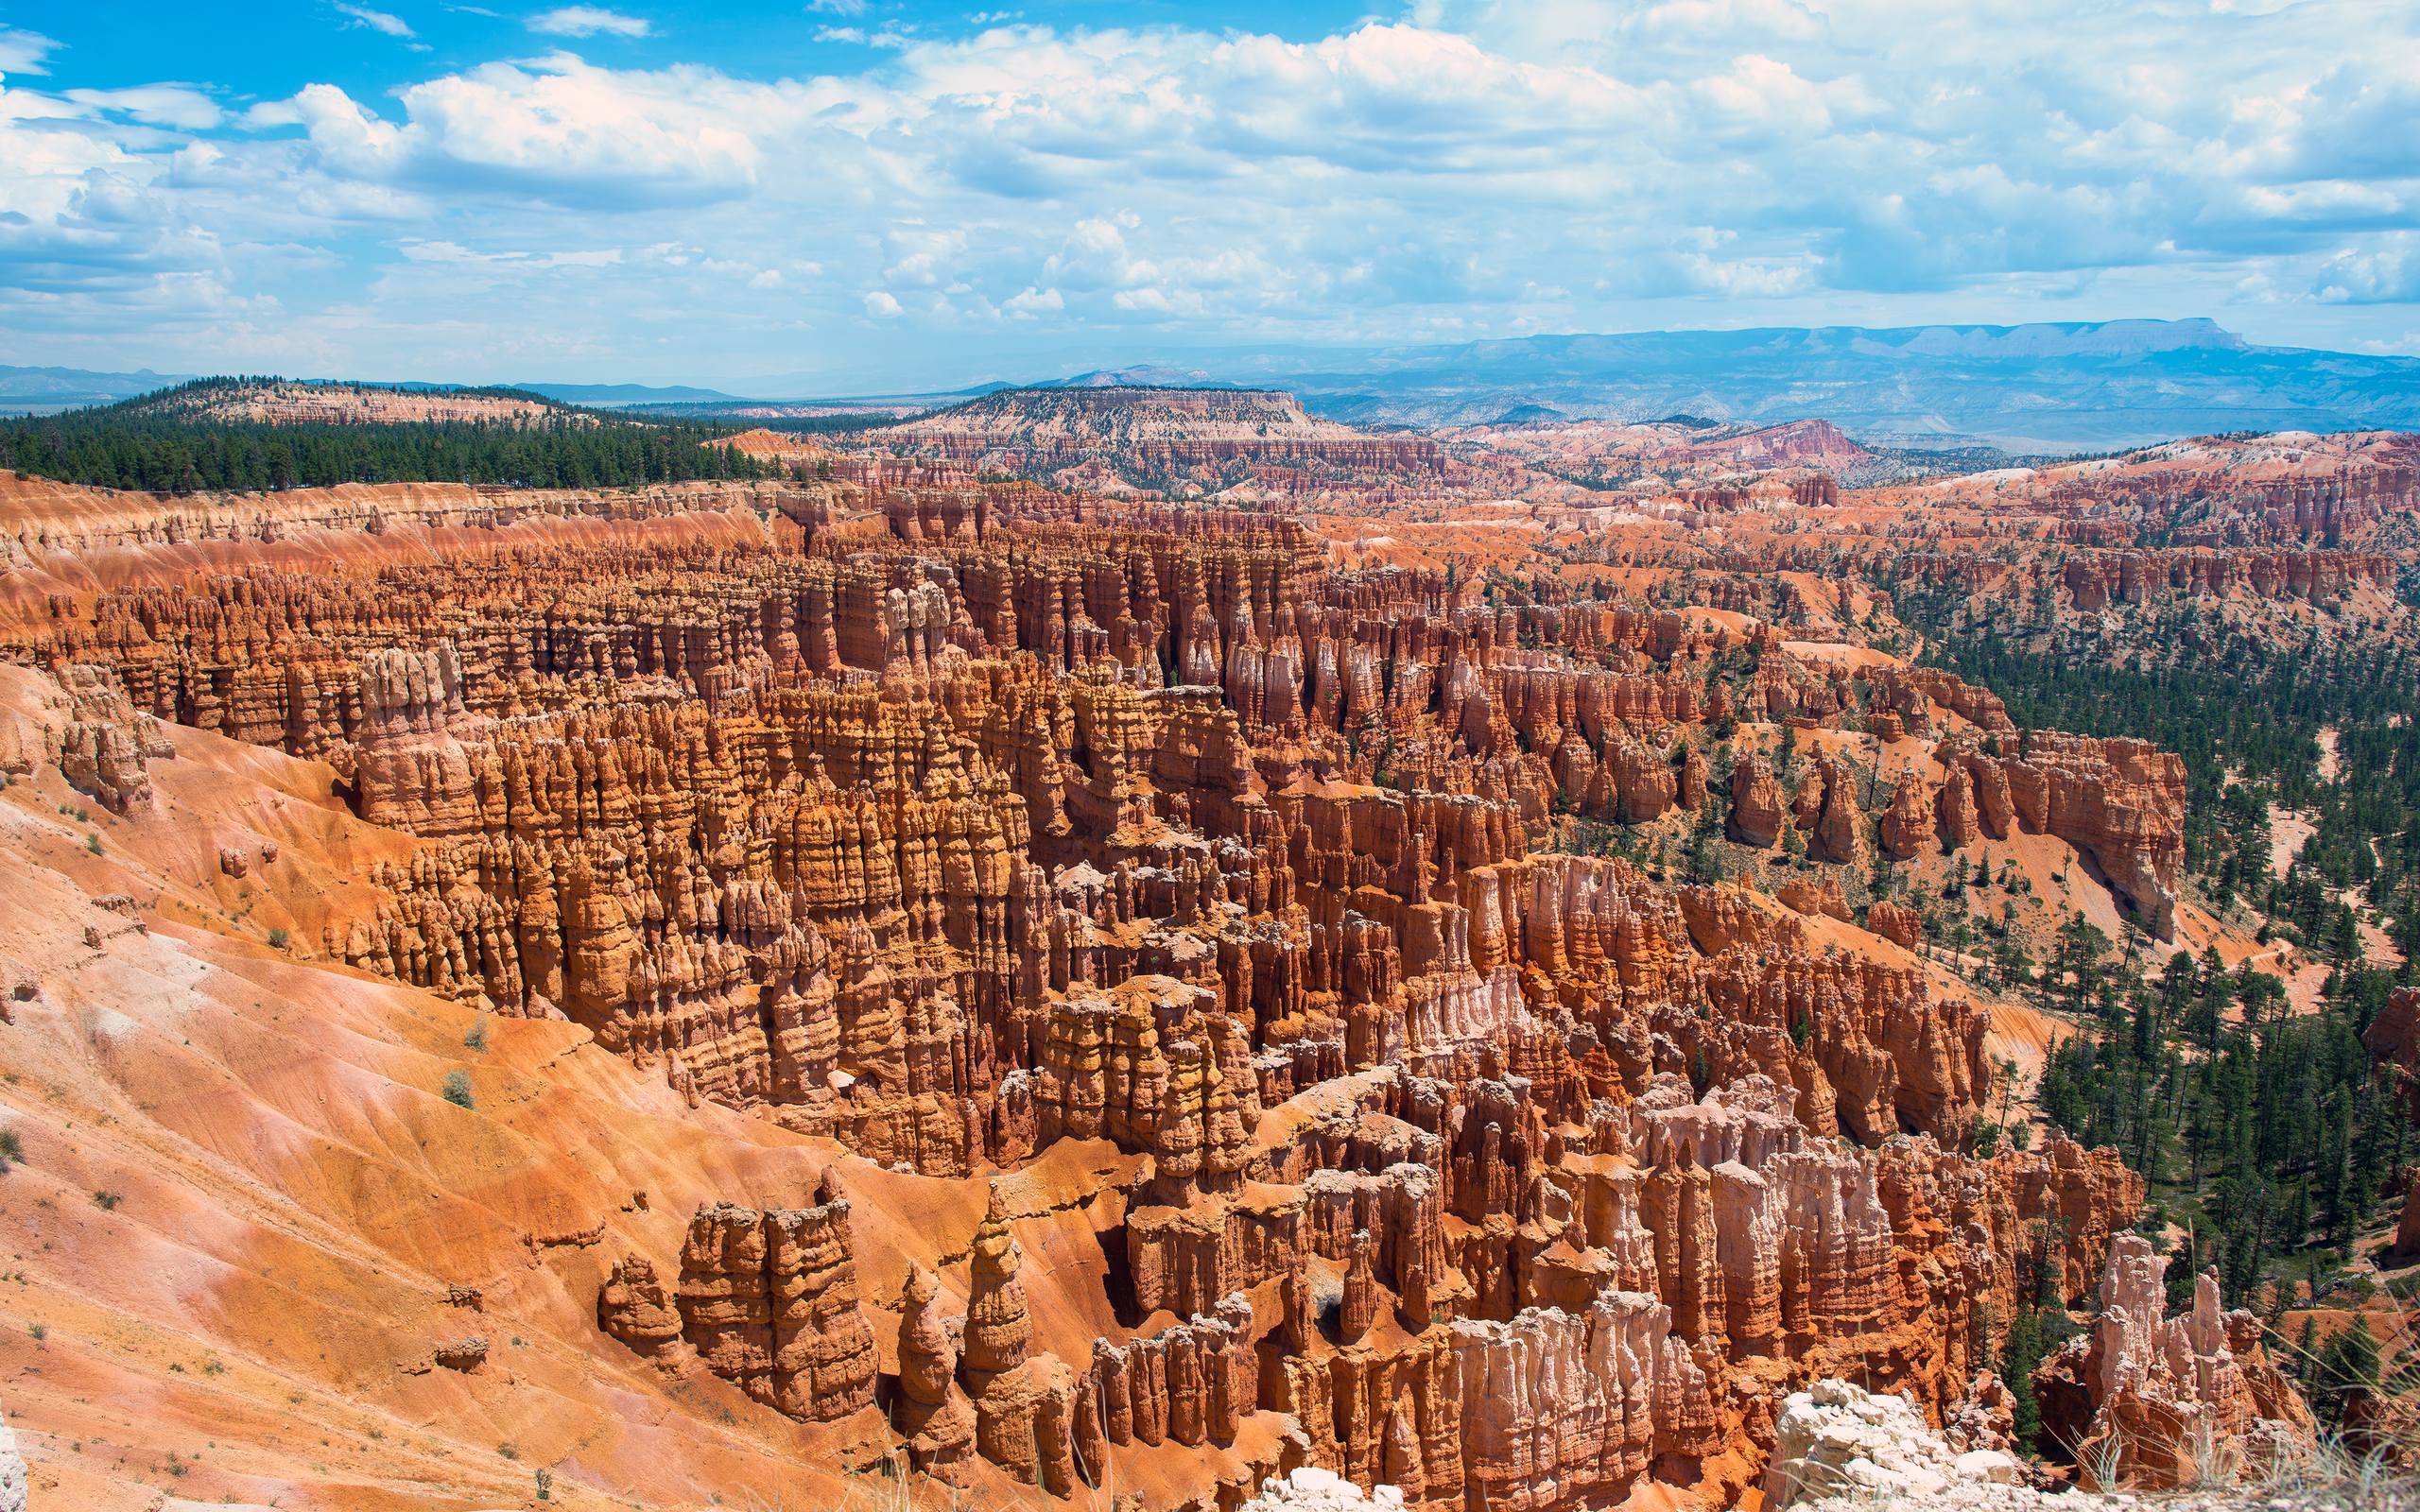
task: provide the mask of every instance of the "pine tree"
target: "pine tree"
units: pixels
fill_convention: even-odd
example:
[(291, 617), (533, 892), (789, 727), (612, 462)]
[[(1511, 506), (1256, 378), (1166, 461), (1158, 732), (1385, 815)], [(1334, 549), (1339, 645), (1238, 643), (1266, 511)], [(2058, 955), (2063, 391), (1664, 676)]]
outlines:
[(2310, 1395), (2311, 1406), (2323, 1424), (2341, 1427), (2351, 1405), (2376, 1392), (2379, 1384), (2380, 1360), (2378, 1347), (2366, 1319), (2356, 1314), (2350, 1325), (2333, 1334), (2319, 1352)]
[(2012, 1398), (2014, 1441), (2020, 1450), (2031, 1450), (2036, 1445), (2042, 1427), (2038, 1400), (2031, 1383), (2032, 1373), (2047, 1351), (2041, 1310), (2034, 1308), (2019, 1309), (2001, 1346), (1998, 1372)]

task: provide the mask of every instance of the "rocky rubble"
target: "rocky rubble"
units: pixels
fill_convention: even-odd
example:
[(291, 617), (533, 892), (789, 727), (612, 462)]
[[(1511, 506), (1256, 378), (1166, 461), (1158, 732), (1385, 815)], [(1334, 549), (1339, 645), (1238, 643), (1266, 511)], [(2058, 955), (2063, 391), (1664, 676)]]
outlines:
[(1366, 1507), (1397, 1508), (1404, 1504), (1399, 1489), (1382, 1485), (1368, 1492), (1333, 1472), (1314, 1467), (1299, 1467), (1282, 1478), (1270, 1478), (1252, 1499), (1240, 1504), (1239, 1512), (1348, 1512)]
[(1902, 1498), (1932, 1496), (1957, 1486), (2018, 1484), (2023, 1478), (2015, 1459), (1991, 1447), (1955, 1452), (1906, 1398), (1870, 1394), (1843, 1381), (1829, 1378), (1788, 1398), (1777, 1422), (1775, 1446), (1764, 1485), (1766, 1507), (1780, 1509), (1830, 1498), (1894, 1502)]
[[(2407, 1512), (2420, 1504), (2420, 1488), (2404, 1480), (2385, 1481), (2363, 1486), (2349, 1478), (2265, 1488), (2221, 1488), (2143, 1495), (2067, 1489), (2047, 1490), (2028, 1486), (1993, 1483), (1957, 1483), (1931, 1493), (1893, 1495), (1881, 1503), (1903, 1512)], [(1798, 1512), (1874, 1512), (1878, 1503), (1870, 1495), (1853, 1493), (1799, 1502)]]

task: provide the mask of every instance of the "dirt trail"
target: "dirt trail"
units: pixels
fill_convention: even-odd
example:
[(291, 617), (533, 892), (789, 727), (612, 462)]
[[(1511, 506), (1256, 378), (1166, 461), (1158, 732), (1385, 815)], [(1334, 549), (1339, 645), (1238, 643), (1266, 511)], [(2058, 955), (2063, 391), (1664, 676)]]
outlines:
[(2315, 817), (2306, 811), (2284, 808), (2273, 802), (2268, 809), (2271, 838), (2269, 868), (2272, 876), (2282, 880), (2316, 831)]

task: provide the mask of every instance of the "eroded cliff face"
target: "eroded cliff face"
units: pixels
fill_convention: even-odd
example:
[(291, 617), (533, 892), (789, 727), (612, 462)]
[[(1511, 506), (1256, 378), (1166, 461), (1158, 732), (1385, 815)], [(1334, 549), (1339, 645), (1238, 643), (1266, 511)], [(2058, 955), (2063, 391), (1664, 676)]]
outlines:
[(2035, 1378), (2047, 1431), (2072, 1447), (2089, 1483), (2105, 1474), (2110, 1485), (2171, 1489), (2200, 1485), (2232, 1466), (2257, 1469), (2308, 1455), (2314, 1441), (2315, 1420), (2290, 1378), (2273, 1363), (2263, 1343), (2264, 1326), (2251, 1312), (2222, 1310), (2216, 1273), (2199, 1275), (2188, 1310), (2172, 1318), (2166, 1316), (2166, 1258), (2140, 1235), (2121, 1234), (2113, 1241), (2098, 1294), (2099, 1313), (2090, 1334), (2077, 1336), (2041, 1365)]
[(837, 1171), (825, 1172), (813, 1208), (763, 1211), (724, 1202), (698, 1209), (688, 1228), (676, 1287), (668, 1293), (648, 1259), (633, 1253), (618, 1263), (597, 1294), (598, 1326), (638, 1352), (654, 1358), (685, 1349), (712, 1373), (791, 1418), (822, 1422), (845, 1417), (873, 1402), (875, 1370), (874, 1341), (859, 1302), (847, 1205)]
[[(1496, 612), (1409, 574), (1359, 581), (1319, 573), (1299, 531), (1248, 514), (1176, 535), (1043, 524), (1018, 533), (1014, 551), (968, 541), (794, 556), (709, 544), (561, 552), (562, 595), (532, 608), (501, 571), (387, 569), (369, 580), (217, 579), (199, 592), (114, 593), (41, 644), (122, 680), (132, 708), (325, 759), (349, 777), (357, 812), (430, 843), (375, 877), (389, 905), (317, 943), (328, 957), (532, 1015), (565, 1014), (694, 1095), (770, 1108), (790, 1125), (939, 1175), (1019, 1160), (1063, 1132), (1102, 1133), (1168, 1156), (1214, 1115), (1154, 1101), (1221, 1086), (1230, 1124), (1341, 1070), (1448, 1064), (1457, 1042), (1568, 1026), (1560, 1060), (1616, 1062), (1634, 1093), (1651, 1072), (1708, 1057), (1718, 1077), (1753, 1066), (1797, 1089), (1810, 1128), (1962, 1139), (1981, 1078), (1979, 1020), (1885, 965), (1825, 960), (1741, 903), (1682, 898), (1618, 865), (1535, 853), (1550, 806), (1637, 824), (1701, 805), (1709, 781), (1690, 730), (1717, 701), (1747, 717), (1835, 718), (1945, 732), (1931, 767), (1889, 797), (1820, 748), (1791, 799), (1760, 754), (1740, 759), (1729, 782), (1731, 833), (1755, 846), (1795, 830), (1810, 856), (1841, 866), (2024, 831), (2072, 840), (2160, 927), (2181, 857), (2182, 780), (2173, 759), (2137, 743), (2029, 734), (1982, 747), (1954, 707), (1998, 714), (1962, 686), (1837, 679), (1772, 649), (1736, 686), (1717, 662), (1727, 643), (1670, 617), (1587, 604)], [(1600, 1096), (1614, 1077), (1546, 1064)], [(1547, 657), (1518, 644), (1549, 632), (1571, 649)]]
[[(2015, 730), (1990, 695), (1935, 675), (1802, 660), (1772, 634), (1604, 597), (1498, 607), (1442, 573), (1334, 571), (1299, 525), (1260, 513), (1117, 506), (1013, 490), (894, 493), (849, 530), (818, 514), (765, 528), (601, 537), (543, 521), (453, 558), (118, 588), (10, 631), (20, 654), (64, 669), (80, 735), (49, 757), (88, 790), (139, 802), (150, 721), (175, 721), (325, 763), (354, 816), (412, 843), (363, 870), (368, 897), (290, 948), (532, 1022), (564, 1020), (703, 1113), (748, 1109), (892, 1182), (987, 1196), (982, 1215), (939, 1197), (929, 1254), (876, 1271), (837, 1177), (807, 1193), (700, 1202), (677, 1246), (660, 1234), (588, 1280), (600, 1345), (675, 1379), (708, 1376), (797, 1423), (875, 1434), (942, 1482), (1070, 1496), (1113, 1475), (1154, 1504), (1233, 1504), (1268, 1475), (1312, 1464), (1428, 1507), (1612, 1505), (1650, 1480), (1728, 1500), (1761, 1475), (1783, 1388), (1835, 1375), (1907, 1391), (1938, 1421), (1963, 1404), (2021, 1297), (2084, 1295), (2143, 1194), (2110, 1151), (1964, 1152), (1991, 1084), (1984, 1011), (1889, 951), (1839, 949), (1839, 876), (1785, 909), (1749, 887), (1681, 885), (1633, 861), (1547, 850), (1558, 818), (1680, 825), (1727, 796), (1731, 833), (1836, 868), (2022, 832), (2071, 841), (2156, 922), (2181, 860), (2182, 775), (2147, 746)], [(1808, 733), (1803, 762), (1749, 754), (1719, 780), (1705, 755), (1715, 720)], [(1876, 783), (1849, 739), (1882, 738), (1911, 757), (1895, 788)]]

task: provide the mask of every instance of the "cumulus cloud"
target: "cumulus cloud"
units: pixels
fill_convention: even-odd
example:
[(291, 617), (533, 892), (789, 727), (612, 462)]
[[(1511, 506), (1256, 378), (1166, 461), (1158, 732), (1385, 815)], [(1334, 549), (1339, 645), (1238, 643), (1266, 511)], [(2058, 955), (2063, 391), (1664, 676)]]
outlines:
[(586, 5), (573, 5), (544, 11), (530, 18), (527, 23), (530, 29), (544, 33), (581, 38), (602, 33), (627, 38), (644, 38), (650, 34), (652, 27), (648, 20)]
[(1789, 64), (1760, 54), (1739, 56), (1726, 72), (1699, 81), (1695, 89), (1710, 107), (1709, 125), (1727, 137), (1772, 136), (1783, 133), (1824, 134), (1834, 123), (1825, 92), (1799, 76)]
[(763, 157), (758, 139), (737, 122), (754, 118), (762, 129), (812, 105), (810, 100), (685, 67), (662, 73), (614, 72), (560, 54), (532, 63), (493, 63), (408, 87), (400, 93), (405, 120), (389, 122), (333, 85), (308, 85), (282, 107), (254, 113), (259, 122), (286, 117), (304, 128), (319, 166), (337, 175), (382, 181), (526, 196), (578, 209), (708, 203), (743, 195), (754, 184)]
[[(1073, 29), (989, 15), (952, 33), (877, 26), (859, 0), (801, 0), (793, 34), (875, 44), (825, 75), (774, 77), (692, 63), (616, 70), (565, 53), (428, 70), (388, 92), (321, 81), (239, 111), (231, 82), (0, 93), (0, 210), (39, 230), (49, 277), (70, 282), (86, 254), (98, 291), (111, 257), (242, 284), (241, 244), (337, 247), (372, 274), (354, 308), (448, 307), (533, 332), (553, 297), (633, 341), (678, 322), (735, 341), (899, 321), (900, 336), (1156, 327), (1204, 338), (1394, 340), (1532, 330), (1801, 320), (1985, 304), (2065, 318), (2081, 292), (2135, 290), (2221, 315), (2231, 301), (2308, 311), (2416, 301), (2420, 17), (2378, 0), (2312, 0), (2290, 14), (1984, 0), (1954, 10), (1891, 0), (1418, 0), (1393, 19), (1288, 38), (1200, 23)], [(582, 4), (529, 15), (530, 28), (565, 37), (652, 35), (643, 17)], [(558, 249), (661, 242), (641, 218), (677, 209), (683, 241), (614, 262), (547, 262)], [(0, 64), (52, 59), (55, 43), (0, 31)], [(411, 40), (402, 18), (350, 6), (355, 24)]]
[(2324, 301), (2362, 304), (2420, 302), (2420, 235), (2403, 231), (2330, 256), (2313, 283), (2312, 293)]
[(236, 287), (245, 259), (196, 215), (167, 180), (164, 163), (114, 138), (116, 132), (147, 139), (155, 129), (96, 122), (92, 105), (0, 85), (0, 331), (22, 331), (22, 350), (46, 350), (59, 333), (185, 330), (258, 304)]

